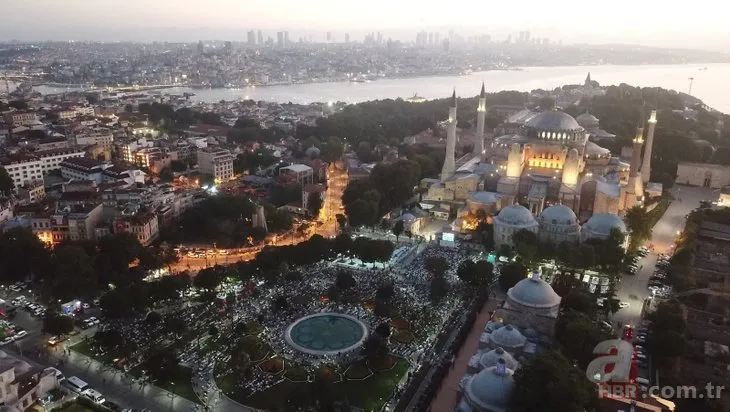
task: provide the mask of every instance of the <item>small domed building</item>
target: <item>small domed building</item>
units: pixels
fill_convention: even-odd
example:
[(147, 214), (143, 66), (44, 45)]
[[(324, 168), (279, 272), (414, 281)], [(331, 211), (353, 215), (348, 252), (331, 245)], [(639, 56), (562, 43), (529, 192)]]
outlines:
[(623, 233), (626, 239), (626, 245), (628, 240), (628, 230), (621, 218), (612, 214), (602, 213), (593, 215), (582, 227), (582, 240), (586, 241), (590, 239), (600, 239), (604, 240), (608, 238), (612, 230), (616, 229)]
[(476, 216), (478, 210), (483, 210), (488, 214), (495, 214), (499, 209), (501, 201), (501, 197), (498, 193), (483, 191), (475, 192), (470, 194), (466, 202), (468, 211)]
[(502, 348), (511, 352), (512, 354), (519, 355), (522, 351), (527, 341), (526, 337), (516, 328), (509, 324), (492, 332), (483, 334), (480, 340), (480, 347), (488, 347), (492, 349)]
[(539, 225), (537, 221), (528, 209), (521, 205), (515, 204), (506, 207), (499, 211), (498, 215), (494, 219), (494, 241), (497, 248), (504, 244), (513, 246), (512, 236), (517, 232), (521, 230), (528, 230), (536, 234), (538, 233)]
[(513, 376), (514, 371), (508, 368), (504, 362), (498, 362), (497, 365), (487, 368), (475, 375), (466, 375), (460, 383), (461, 398), (457, 406), (456, 410), (460, 412), (506, 412), (508, 407), (511, 395), (514, 390), (515, 384)]
[(577, 216), (569, 207), (562, 205), (556, 205), (545, 208), (538, 219), (539, 225), (539, 237), (541, 241), (555, 244), (559, 244), (563, 242), (576, 243), (580, 241), (580, 227)]

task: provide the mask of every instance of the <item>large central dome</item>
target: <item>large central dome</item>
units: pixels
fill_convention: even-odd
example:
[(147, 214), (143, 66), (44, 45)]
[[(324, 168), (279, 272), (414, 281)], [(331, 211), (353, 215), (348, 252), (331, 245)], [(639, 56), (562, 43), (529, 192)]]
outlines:
[(566, 141), (580, 141), (586, 137), (586, 130), (570, 115), (560, 111), (554, 110), (540, 113), (531, 118), (525, 123), (520, 132), (521, 135), (530, 138), (562, 143)]
[(525, 126), (542, 131), (569, 131), (583, 129), (574, 118), (568, 114), (560, 111), (554, 110), (556, 111), (547, 111), (537, 114), (525, 123)]

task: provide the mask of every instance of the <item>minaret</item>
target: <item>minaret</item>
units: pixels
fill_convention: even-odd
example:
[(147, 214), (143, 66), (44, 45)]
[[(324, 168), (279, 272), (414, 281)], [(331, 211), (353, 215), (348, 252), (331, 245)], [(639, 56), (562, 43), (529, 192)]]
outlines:
[(656, 110), (652, 110), (648, 122), (648, 131), (647, 135), (646, 144), (644, 150), (643, 160), (641, 168), (642, 182), (645, 184), (649, 182), (650, 180), (652, 151), (654, 134), (657, 121), (656, 116)]
[(484, 140), (485, 118), (486, 112), (486, 96), (484, 83), (483, 82), (479, 98), (477, 113), (477, 128), (474, 145), (473, 154), (475, 156), (479, 156), (481, 160), (484, 160), (485, 155)]
[(638, 127), (635, 137), (633, 140), (632, 157), (630, 167), (629, 180), (638, 177), (638, 173), (641, 160), (641, 152), (642, 146), (644, 142), (643, 137), (643, 127)]
[(456, 136), (457, 112), (457, 107), (455, 89), (452, 95), (447, 128), (447, 138), (445, 159), (441, 174), (441, 181), (446, 181), (455, 174), (455, 158)]
[(627, 196), (625, 208), (628, 209), (639, 203), (643, 197), (643, 183), (640, 175), (639, 174), (639, 168), (641, 161), (641, 150), (644, 142), (643, 135), (644, 130), (642, 126), (637, 129), (636, 135), (633, 141), (632, 157), (627, 188)]

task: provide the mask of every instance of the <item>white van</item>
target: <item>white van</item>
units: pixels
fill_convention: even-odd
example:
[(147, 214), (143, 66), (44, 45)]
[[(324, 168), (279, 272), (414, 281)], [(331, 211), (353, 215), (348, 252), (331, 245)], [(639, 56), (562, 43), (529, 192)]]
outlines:
[(57, 369), (52, 367), (49, 367), (45, 369), (48, 371), (52, 371), (54, 374), (59, 383), (65, 382), (66, 378), (61, 371)]
[(94, 402), (98, 404), (103, 404), (105, 401), (105, 399), (101, 393), (93, 389), (90, 388), (83, 391), (82, 395), (90, 399)]
[(65, 385), (75, 392), (80, 394), (86, 390), (91, 388), (86, 382), (75, 376), (72, 376), (65, 381)]

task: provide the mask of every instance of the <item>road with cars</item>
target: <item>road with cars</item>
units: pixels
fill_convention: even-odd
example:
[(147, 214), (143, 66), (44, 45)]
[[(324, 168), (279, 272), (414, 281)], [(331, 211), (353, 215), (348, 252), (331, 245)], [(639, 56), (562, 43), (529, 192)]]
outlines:
[(657, 262), (662, 254), (671, 255), (673, 250), (675, 240), (684, 228), (687, 215), (693, 210), (699, 207), (702, 200), (715, 200), (716, 194), (712, 189), (699, 187), (676, 186), (669, 191), (675, 199), (665, 213), (653, 228), (651, 240), (647, 242), (647, 246), (653, 246), (653, 252), (638, 260), (639, 269), (635, 275), (622, 274), (617, 293), (617, 297), (620, 301), (629, 303), (628, 307), (620, 309), (613, 317), (614, 324), (619, 326), (627, 324), (636, 325), (641, 321), (643, 302), (652, 295), (648, 288), (650, 279), (654, 275)]
[(91, 303), (87, 303), (82, 306), (82, 312), (76, 315), (77, 328), (72, 335), (61, 337), (53, 337), (42, 332), (43, 318), (46, 308), (37, 302), (32, 292), (24, 284), (19, 288), (5, 285), (0, 287), (0, 297), (5, 303), (7, 317), (0, 321), (0, 326), (11, 336), (23, 336), (3, 341), (0, 349), (8, 352), (34, 366), (40, 368), (54, 367), (59, 370), (65, 379), (76, 376), (86, 382), (109, 402), (121, 409), (125, 408), (140, 411), (197, 411), (195, 404), (181, 397), (149, 384), (142, 385), (120, 371), (70, 350), (70, 346), (95, 335), (99, 321), (100, 310)]

